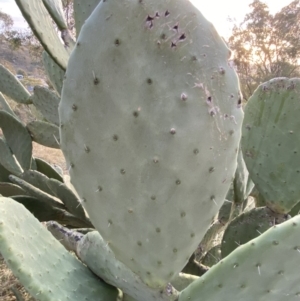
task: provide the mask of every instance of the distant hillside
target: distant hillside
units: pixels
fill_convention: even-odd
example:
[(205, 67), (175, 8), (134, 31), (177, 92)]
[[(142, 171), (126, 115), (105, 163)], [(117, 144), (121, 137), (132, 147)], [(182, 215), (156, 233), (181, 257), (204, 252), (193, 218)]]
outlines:
[[(24, 76), (20, 81), (27, 89), (31, 94), (33, 91), (33, 87), (36, 85), (47, 85), (47, 78), (44, 71), (42, 62), (37, 62), (32, 60), (30, 56), (29, 51), (26, 47), (22, 46), (17, 50), (14, 51), (10, 49), (8, 43), (4, 42), (0, 38), (0, 64), (4, 65), (8, 69), (14, 74), (20, 74)], [(31, 121), (37, 119), (35, 118), (41, 119), (42, 117), (37, 111), (34, 106), (30, 105), (29, 106), (16, 103), (16, 102), (6, 96), (6, 99), (13, 110), (22, 121), (26, 124)]]
[(28, 48), (27, 50), (25, 46), (20, 47), (18, 50), (11, 50), (7, 42), (0, 40), (0, 63), (7, 67), (9, 70), (15, 74), (19, 73), (23, 71), (29, 77), (38, 78), (46, 80), (45, 72), (44, 71), (42, 62), (35, 62), (31, 59)]

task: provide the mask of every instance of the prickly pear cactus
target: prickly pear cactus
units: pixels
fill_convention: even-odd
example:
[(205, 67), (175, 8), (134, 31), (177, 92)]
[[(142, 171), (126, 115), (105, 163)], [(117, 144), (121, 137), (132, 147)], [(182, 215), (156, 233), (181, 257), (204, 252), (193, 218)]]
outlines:
[(208, 228), (212, 219), (221, 207), (235, 171), (240, 132), (243, 115), (240, 105), (241, 99), (236, 73), (228, 63), (230, 52), (213, 27), (191, 3), (183, 0), (147, 1), (126, 0), (122, 1), (101, 1), (82, 28), (75, 48), (69, 60), (59, 111), (61, 124), (61, 145), (70, 167), (71, 178), (94, 225), (110, 246), (117, 258), (139, 275), (149, 286), (158, 287), (164, 285), (183, 268)]
[(288, 213), (300, 200), (300, 167), (299, 151), (300, 140), (299, 136), (300, 124), (299, 114), (300, 104), (299, 100), (300, 90), (300, 78), (276, 78), (260, 85), (249, 100), (245, 109), (245, 118), (243, 124), (243, 133), (241, 143), (245, 162), (249, 171), (250, 176), (261, 196), (265, 201), (267, 206), (277, 213)]
[(297, 216), (279, 225), (274, 226), (258, 237), (237, 248), (228, 256), (212, 267), (207, 273), (183, 290), (178, 299), (180, 301), (192, 301), (207, 300), (211, 301), (228, 300), (235, 300), (250, 301), (254, 300), (275, 301), (294, 301), (298, 300), (300, 294), (299, 289), (299, 271), (298, 267), (299, 257), (299, 234), (300, 216)]

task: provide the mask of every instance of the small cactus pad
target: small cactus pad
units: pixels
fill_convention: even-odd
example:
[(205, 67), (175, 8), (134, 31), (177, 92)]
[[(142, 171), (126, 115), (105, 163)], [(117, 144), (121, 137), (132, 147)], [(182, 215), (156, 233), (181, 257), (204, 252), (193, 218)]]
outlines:
[(36, 170), (45, 175), (49, 178), (51, 178), (61, 181), (59, 182), (63, 182), (63, 178), (61, 174), (51, 165), (47, 162), (46, 161), (39, 158), (35, 158), (35, 161), (37, 166)]
[(179, 297), (179, 301), (192, 301), (207, 300), (211, 301), (230, 300), (236, 300), (251, 301), (255, 300), (274, 301), (295, 301), (299, 300), (300, 292), (299, 284), (300, 280), (299, 270), (300, 254), (300, 216), (297, 216), (279, 225), (274, 226), (258, 237), (239, 247), (228, 256), (215, 265), (204, 275), (182, 291)]
[(225, 231), (223, 236), (221, 250), (223, 258), (230, 254), (230, 253), (240, 245), (244, 244), (254, 238), (257, 237), (274, 225), (279, 224), (287, 220), (287, 216), (282, 214), (275, 213), (266, 207), (261, 207), (259, 208), (255, 208), (247, 212), (243, 213), (234, 219), (228, 226)]
[(59, 109), (61, 125), (61, 145), (68, 162), (72, 181), (94, 225), (106, 241), (110, 241), (110, 246), (118, 259), (134, 271), (151, 287), (165, 286), (176, 273), (180, 272), (197, 246), (223, 202), (236, 168), (236, 162), (243, 114), (240, 104), (239, 83), (234, 69), (228, 64), (229, 50), (214, 28), (190, 2), (184, 0), (146, 1), (126, 0), (124, 1), (102, 1), (85, 22), (69, 61)]
[(68, 29), (68, 26), (64, 16), (63, 8), (61, 0), (42, 0), (46, 8), (54, 21), (60, 30), (63, 30)]
[[(49, 179), (47, 182), (48, 187), (51, 189), (52, 193), (62, 201), (70, 213), (79, 218), (88, 222), (88, 218), (87, 218), (83, 208), (80, 203), (80, 201), (73, 191), (69, 189), (67, 185), (55, 179)], [(91, 223), (90, 226), (92, 227)]]
[(29, 210), (40, 222), (55, 221), (59, 222), (59, 223), (73, 227), (84, 227), (88, 226), (86, 222), (83, 221), (71, 214), (65, 210), (52, 206), (48, 203), (41, 199), (26, 195), (16, 195), (11, 197), (12, 199), (21, 204), (25, 206), (27, 210)]
[(53, 194), (51, 189), (48, 187), (47, 183), (49, 179), (47, 176), (35, 170), (27, 170), (19, 177), (21, 178), (25, 181), (34, 186), (37, 187), (41, 190), (51, 195)]
[(300, 202), (296, 204), (288, 214), (293, 217), (294, 216), (300, 214)]
[(41, 222), (45, 222), (50, 220), (53, 221), (58, 221), (62, 223), (64, 220), (64, 213), (65, 211), (56, 207), (54, 207), (50, 204), (46, 202), (42, 199), (39, 199), (31, 196), (24, 194), (11, 196), (12, 199), (21, 204), (28, 210), (32, 213), (31, 214)]
[(6, 141), (11, 150), (12, 151), (21, 167), (25, 170), (30, 169), (31, 165), (32, 153), (32, 141), (30, 135), (27, 130), (25, 126), (16, 118), (9, 113), (5, 111), (0, 111), (0, 127), (4, 135)]
[(300, 79), (294, 78), (290, 79), (284, 78), (278, 78), (269, 81), (259, 86), (249, 100), (245, 108), (245, 118), (243, 124), (243, 131), (241, 143), (244, 159), (251, 177), (259, 192), (265, 200), (268, 207), (277, 212), (282, 213), (287, 213), (294, 205), (300, 201), (300, 121), (299, 115), (300, 105)]
[(10, 148), (4, 139), (0, 137), (0, 164), (8, 171), (13, 174), (18, 175), (22, 174), (23, 172), (23, 170), (16, 159), (13, 155)]
[(0, 91), (0, 110), (7, 111), (5, 112), (12, 114), (10, 115), (16, 116), (15, 114), (6, 100), (3, 94)]
[(173, 287), (179, 291), (183, 290), (184, 289), (193, 282), (199, 278), (198, 276), (182, 273), (180, 273), (174, 277), (172, 281), (172, 285), (175, 286)]
[(32, 30), (43, 46), (48, 53), (56, 62), (58, 64), (64, 69), (66, 68), (71, 48), (65, 47), (61, 41), (59, 36), (56, 31), (49, 13), (48, 12), (43, 3), (43, 1), (29, 0), (16, 0), (16, 3), (20, 9), (24, 17), (28, 23)]
[(30, 94), (26, 89), (14, 75), (7, 69), (2, 65), (0, 63), (0, 91), (17, 102), (20, 103), (27, 104), (31, 103), (30, 96)]
[(62, 88), (63, 85), (64, 71), (51, 57), (46, 51), (43, 51), (43, 55), (42, 56), (43, 60), (43, 64), (48, 78), (56, 91), (60, 96)]
[(38, 120), (33, 120), (26, 125), (26, 127), (31, 136), (32, 140), (44, 146), (57, 149), (60, 149), (60, 145), (59, 142), (60, 138), (59, 134), (59, 130), (58, 126), (55, 125), (50, 123)]
[[(209, 249), (210, 250), (216, 243), (217, 237), (223, 232), (225, 227), (228, 220), (223, 222), (220, 218), (219, 220), (214, 221), (214, 222), (207, 231), (204, 237), (200, 243), (197, 252), (197, 258), (203, 257)], [(231, 205), (230, 202), (229, 205)]]
[(26, 193), (22, 188), (17, 185), (7, 182), (0, 182), (0, 195), (7, 197), (19, 195), (26, 195)]
[[(9, 182), (9, 175), (11, 174), (1, 163), (1, 159), (0, 161), (0, 182)], [(1, 158), (2, 154), (2, 152), (0, 157)], [(1, 140), (0, 142), (1, 144)]]
[(84, 0), (86, 1), (78, 0), (74, 0), (74, 6), (73, 4), (74, 11), (74, 15), (76, 32), (77, 38), (79, 34), (81, 29), (85, 21), (90, 15), (101, 0)]
[(67, 301), (72, 300), (80, 301), (84, 300), (95, 301), (117, 301), (117, 293), (116, 289), (108, 285), (92, 274), (86, 266), (85, 266), (66, 250), (30, 213), (24, 206), (9, 198), (0, 197), (0, 251), (9, 267), (31, 295), (37, 300), (44, 301)]
[(121, 289), (126, 294), (132, 296), (135, 300), (152, 301), (158, 301), (169, 300), (169, 301), (177, 299), (177, 292), (168, 284), (164, 289), (158, 290), (149, 287), (135, 274), (126, 266), (115, 258), (114, 254), (110, 249), (108, 244), (107, 244), (96, 230), (85, 235), (77, 244), (77, 253), (80, 259), (90, 267), (93, 272), (107, 282)]
[(211, 267), (216, 264), (221, 260), (221, 245), (219, 244), (220, 245), (215, 245), (213, 248), (208, 251), (204, 257), (201, 262), (206, 266)]
[(56, 207), (62, 209), (66, 209), (64, 205), (56, 198), (51, 195), (46, 193), (33, 185), (18, 177), (11, 175), (10, 174), (9, 178), (11, 182), (19, 186), (24, 190), (28, 193), (27, 194), (37, 198), (38, 199), (48, 204), (53, 207)]
[(32, 101), (34, 105), (47, 121), (56, 125), (59, 125), (58, 107), (60, 100), (59, 96), (54, 92), (45, 87), (41, 86), (35, 86), (34, 89), (34, 93), (31, 97)]
[(253, 182), (252, 181), (249, 177), (249, 173), (246, 167), (241, 149), (239, 149), (239, 151), (237, 161), (237, 168), (235, 174), (234, 181), (233, 179), (234, 198), (234, 202), (237, 203), (241, 204), (249, 195), (254, 186)]

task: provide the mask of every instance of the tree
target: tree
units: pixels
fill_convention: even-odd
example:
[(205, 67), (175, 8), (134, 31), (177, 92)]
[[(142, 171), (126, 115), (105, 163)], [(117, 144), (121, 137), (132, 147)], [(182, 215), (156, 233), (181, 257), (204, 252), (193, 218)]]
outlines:
[(10, 31), (14, 23), (12, 17), (0, 10), (0, 41), (1, 41), (6, 38), (6, 33)]
[[(41, 61), (43, 49), (39, 41), (33, 33), (29, 27), (26, 29), (21, 30), (19, 29), (17, 30), (13, 28), (13, 20), (9, 15), (4, 13), (0, 11), (0, 35), (2, 31), (2, 37), (9, 45), (12, 50), (16, 50), (23, 46), (25, 46), (29, 51), (32, 60), (37, 62)], [(74, 26), (73, 11), (73, 0), (63, 0), (62, 2), (66, 20), (68, 25), (71, 30)], [(56, 27), (55, 23), (53, 22), (54, 26)], [(1, 35), (0, 40), (1, 42)]]
[(1, 11), (1, 8), (0, 11), (0, 31), (2, 32), (10, 29), (13, 25), (13, 22), (14, 24), (12, 17), (7, 14)]
[(297, 63), (300, 57), (300, 5), (299, 0), (295, 0), (285, 7), (279, 12), (273, 16), (269, 11), (268, 6), (259, 0), (255, 0), (250, 4), (251, 12), (246, 15), (242, 23), (233, 27), (232, 35), (228, 41), (229, 46), (234, 52), (234, 61), (240, 78), (243, 95), (246, 100), (251, 96), (258, 85), (274, 77), (293, 77), (300, 76), (300, 70)]

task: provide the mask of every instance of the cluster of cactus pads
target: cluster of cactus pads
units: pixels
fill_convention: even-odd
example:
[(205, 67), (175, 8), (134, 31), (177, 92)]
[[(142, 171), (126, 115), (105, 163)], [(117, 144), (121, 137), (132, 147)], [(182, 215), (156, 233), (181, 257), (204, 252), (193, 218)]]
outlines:
[[(300, 295), (298, 266), (300, 261), (300, 155), (300, 121), (297, 115), (299, 108), (300, 79), (277, 78), (259, 86), (243, 110), (238, 78), (229, 60), (230, 51), (212, 26), (190, 2), (183, 0), (74, 0), (74, 14), (77, 39), (71, 35), (65, 20), (60, 0), (16, 0), (25, 18), (44, 47), (43, 60), (48, 77), (56, 91), (36, 86), (32, 96), (9, 71), (0, 65), (0, 91), (20, 103), (34, 105), (43, 116), (43, 121), (37, 120), (25, 126), (14, 114), (4, 97), (0, 95), (0, 127), (3, 134), (0, 140), (0, 252), (13, 272), (33, 297), (40, 301), (95, 300), (114, 301), (191, 300), (297, 300)], [(65, 177), (46, 162), (32, 156), (32, 140), (47, 146), (61, 148), (65, 156), (74, 189)], [(61, 34), (59, 38), (54, 22)]]

